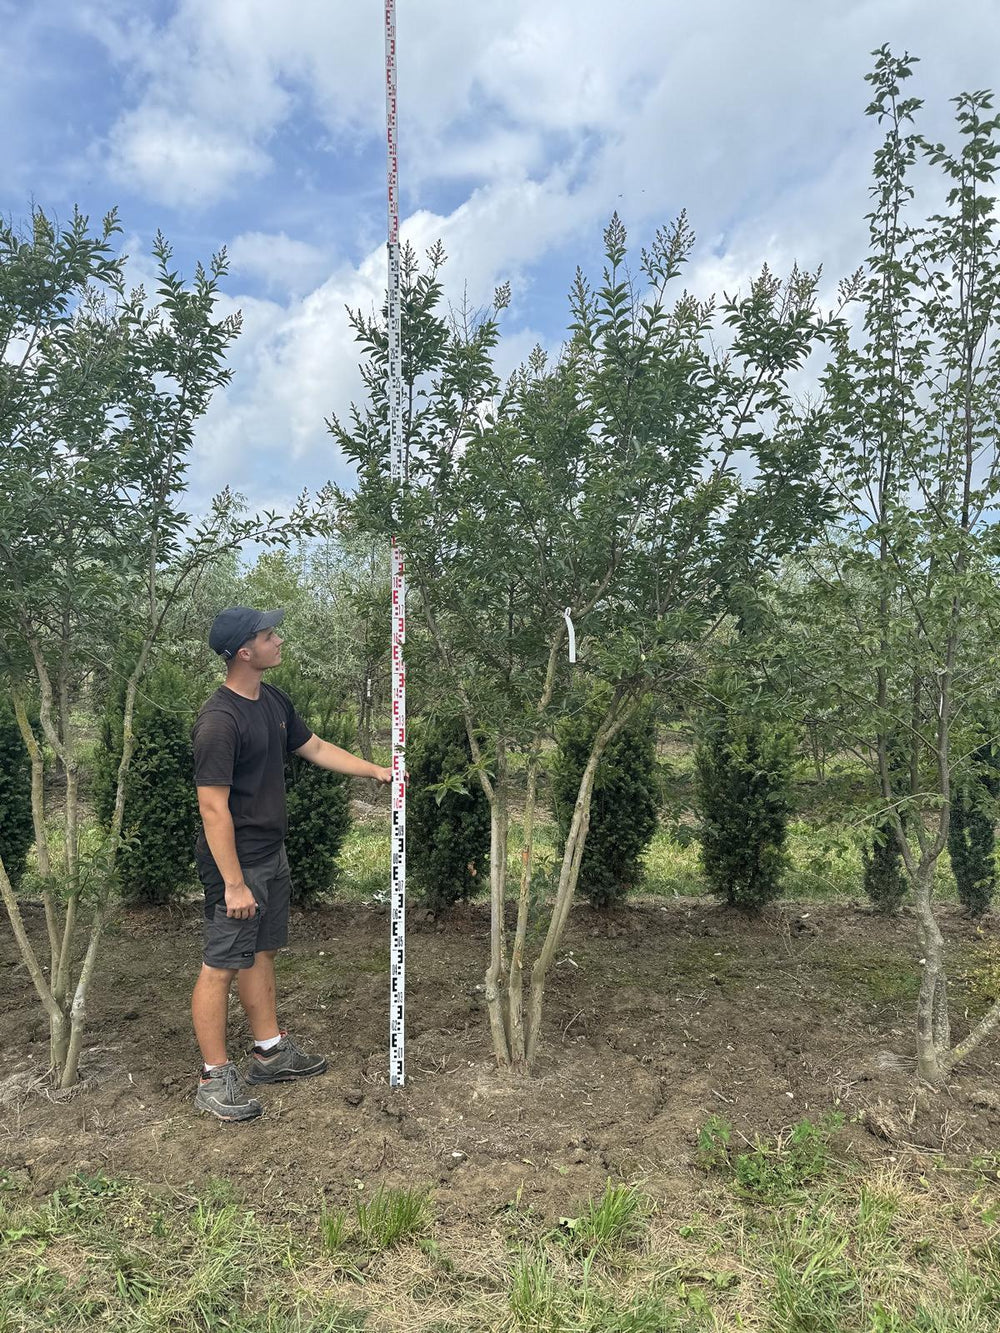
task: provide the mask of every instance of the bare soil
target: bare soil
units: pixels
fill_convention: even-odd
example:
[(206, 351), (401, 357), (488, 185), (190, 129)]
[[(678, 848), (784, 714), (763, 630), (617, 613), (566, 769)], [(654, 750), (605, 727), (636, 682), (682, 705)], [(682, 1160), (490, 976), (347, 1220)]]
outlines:
[[(1000, 1127), (994, 1039), (939, 1093), (920, 1088), (913, 1075), (912, 1020), (918, 973), (913, 918), (885, 921), (853, 905), (781, 905), (751, 920), (701, 900), (639, 903), (608, 917), (577, 907), (549, 983), (542, 1050), (533, 1076), (498, 1070), (491, 1056), (481, 988), (488, 946), (488, 910), (470, 905), (441, 923), (412, 911), (407, 954), (407, 1084), (393, 1091), (387, 1083), (388, 918), (378, 906), (334, 905), (292, 915), (292, 947), (279, 959), (280, 1013), (300, 1044), (329, 1055), (329, 1073), (302, 1085), (263, 1088), (264, 1118), (232, 1127), (195, 1114), (192, 1104), (198, 1061), (187, 1015), (190, 989), (200, 962), (200, 912), (132, 911), (119, 919), (103, 945), (103, 964), (92, 995), (83, 1084), (69, 1095), (54, 1095), (45, 1078), (48, 1030), (10, 936), (0, 938), (0, 1166), (27, 1190), (41, 1194), (74, 1170), (129, 1176), (179, 1189), (224, 1177), (266, 1216), (312, 1210), (323, 1197), (335, 1202), (372, 1179), (429, 1186), (455, 1220), (505, 1207), (520, 1190), (542, 1215), (558, 1215), (568, 1199), (601, 1191), (608, 1175), (643, 1180), (650, 1192), (682, 1209), (698, 1188), (694, 1157), (698, 1129), (712, 1113), (724, 1115), (747, 1140), (837, 1108), (847, 1119), (837, 1139), (845, 1154), (864, 1159), (911, 1152), (993, 1153)], [(983, 937), (957, 910), (942, 909), (942, 923), (951, 948), (956, 1036), (977, 1012), (960, 981)], [(242, 1015), (233, 1005), (231, 1051), (250, 1047)], [(28, 918), (36, 939), (44, 930), (39, 911)]]

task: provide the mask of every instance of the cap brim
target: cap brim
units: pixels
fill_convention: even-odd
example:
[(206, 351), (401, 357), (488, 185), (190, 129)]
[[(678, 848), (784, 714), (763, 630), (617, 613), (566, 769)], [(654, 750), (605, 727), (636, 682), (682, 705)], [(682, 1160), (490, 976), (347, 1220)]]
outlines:
[(258, 624), (256, 633), (264, 629), (273, 628), (282, 623), (284, 616), (284, 609), (275, 609), (261, 614)]

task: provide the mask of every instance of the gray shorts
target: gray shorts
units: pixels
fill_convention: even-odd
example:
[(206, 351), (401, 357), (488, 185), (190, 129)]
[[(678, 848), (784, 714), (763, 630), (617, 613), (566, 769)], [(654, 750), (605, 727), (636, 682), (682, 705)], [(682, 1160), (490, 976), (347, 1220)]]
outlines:
[(287, 857), (283, 846), (267, 860), (243, 868), (245, 881), (258, 904), (254, 918), (240, 920), (226, 916), (224, 881), (212, 859), (199, 860), (199, 873), (205, 889), (205, 919), (203, 933), (203, 958), (206, 965), (221, 969), (245, 969), (253, 966), (257, 952), (275, 950), (287, 945), (291, 881)]

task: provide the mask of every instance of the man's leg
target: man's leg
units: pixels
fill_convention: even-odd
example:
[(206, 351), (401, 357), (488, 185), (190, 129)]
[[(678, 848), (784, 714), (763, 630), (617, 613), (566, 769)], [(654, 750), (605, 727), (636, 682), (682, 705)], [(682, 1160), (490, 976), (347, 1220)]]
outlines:
[(256, 953), (253, 966), (239, 971), (238, 990), (241, 1004), (247, 1016), (256, 1043), (277, 1039), (280, 1035), (276, 1012), (275, 961), (277, 950), (263, 950)]
[(228, 1061), (226, 1038), (228, 1003), (228, 995), (236, 969), (222, 969), (203, 964), (192, 995), (192, 1016), (195, 1033), (205, 1065), (224, 1065)]

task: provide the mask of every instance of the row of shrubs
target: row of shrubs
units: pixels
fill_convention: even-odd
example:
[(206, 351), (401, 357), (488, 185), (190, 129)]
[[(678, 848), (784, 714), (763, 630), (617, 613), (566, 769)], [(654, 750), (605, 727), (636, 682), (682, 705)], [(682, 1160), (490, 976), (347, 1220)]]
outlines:
[[(754, 911), (779, 896), (788, 865), (787, 828), (792, 809), (793, 744), (789, 730), (747, 715), (720, 698), (703, 713), (694, 760), (703, 870), (711, 890), (731, 906)], [(134, 720), (136, 745), (126, 793), (125, 840), (118, 863), (122, 892), (127, 901), (162, 904), (175, 900), (191, 887), (198, 800), (193, 784), (190, 733), (198, 702), (183, 672), (166, 661), (147, 679)], [(410, 731), (407, 859), (408, 889), (437, 913), (475, 895), (487, 881), (491, 815), (484, 793), (469, 772), (472, 757), (461, 721), (424, 721)], [(657, 774), (655, 714), (651, 706), (640, 711), (608, 747), (598, 770), (578, 890), (596, 909), (613, 907), (641, 884), (642, 858), (657, 828), (661, 801)], [(336, 885), (340, 852), (351, 826), (348, 779), (291, 757), (286, 770), (289, 824), (287, 847), (297, 901), (305, 905)], [(993, 813), (1000, 790), (1000, 755), (984, 747), (974, 781), (953, 794), (949, 849), (960, 900), (973, 916), (989, 908), (996, 886)], [(0, 713), (0, 854), (15, 887), (22, 877), (33, 839), (28, 761), (13, 715)], [(549, 765), (550, 791), (560, 844), (567, 834), (581, 777), (600, 718), (600, 698), (584, 698), (557, 725), (557, 747)], [(864, 888), (878, 911), (898, 911), (907, 887), (891, 823), (876, 822), (863, 849)], [(346, 749), (353, 746), (354, 724), (290, 663), (271, 675), (316, 732)], [(100, 823), (110, 824), (121, 745), (123, 699), (112, 696), (103, 720), (94, 773), (94, 801)]]

